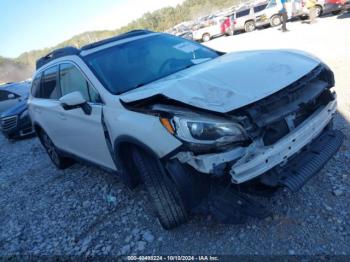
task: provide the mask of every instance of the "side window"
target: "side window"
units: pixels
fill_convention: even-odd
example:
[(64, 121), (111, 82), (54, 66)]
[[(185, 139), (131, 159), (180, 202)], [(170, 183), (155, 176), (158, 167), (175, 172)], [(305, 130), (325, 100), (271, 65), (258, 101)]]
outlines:
[(44, 71), (41, 80), (40, 91), (37, 97), (41, 98), (50, 99), (58, 99), (62, 96), (61, 95), (58, 83), (58, 66), (54, 66)]
[(267, 5), (268, 4), (264, 4), (264, 5), (255, 6), (254, 8), (254, 12), (259, 12), (265, 9)]
[(242, 17), (248, 15), (250, 13), (250, 9), (248, 9), (238, 12), (237, 13), (236, 18)]
[(31, 93), (33, 97), (39, 97), (40, 91), (40, 87), (41, 73), (37, 75), (36, 75), (32, 82)]
[(6, 90), (0, 90), (0, 102), (3, 101), (11, 99), (9, 97), (11, 94), (13, 97), (14, 98), (20, 97), (18, 95), (13, 93)]
[(62, 94), (62, 96), (75, 91), (79, 91), (86, 100), (92, 102), (100, 102), (100, 97), (96, 90), (92, 87), (82, 74), (74, 65), (68, 63), (64, 63), (60, 65), (60, 83)]

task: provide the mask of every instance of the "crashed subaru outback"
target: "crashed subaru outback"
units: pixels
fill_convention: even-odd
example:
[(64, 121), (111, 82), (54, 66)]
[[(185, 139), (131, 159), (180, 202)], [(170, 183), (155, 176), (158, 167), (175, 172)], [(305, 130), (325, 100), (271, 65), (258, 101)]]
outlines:
[(56, 50), (37, 61), (37, 70), (34, 76), (29, 104), (30, 115), (35, 129), (50, 158), (58, 168), (66, 168), (77, 160), (94, 164), (119, 175), (121, 180), (131, 188), (141, 183), (145, 184), (159, 222), (164, 228), (169, 229), (184, 223), (193, 214), (210, 214), (219, 221), (225, 223), (242, 223), (249, 217), (264, 218), (271, 213), (250, 195), (271, 196), (282, 186), (296, 192), (336, 153), (343, 140), (343, 133), (332, 129), (332, 119), (336, 111), (336, 96), (331, 88), (335, 85), (332, 70), (318, 59), (301, 51), (287, 50), (237, 52), (225, 54), (179, 37), (142, 30), (136, 30), (116, 37), (88, 45), (78, 49), (72, 47)]

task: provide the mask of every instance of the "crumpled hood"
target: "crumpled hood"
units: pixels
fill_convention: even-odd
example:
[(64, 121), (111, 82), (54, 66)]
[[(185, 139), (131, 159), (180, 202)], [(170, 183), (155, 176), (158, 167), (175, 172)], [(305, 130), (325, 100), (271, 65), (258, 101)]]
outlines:
[(302, 77), (314, 69), (321, 61), (316, 58), (301, 51), (291, 50), (262, 50), (257, 51), (251, 51), (235, 52), (224, 55), (218, 58), (189, 68), (152, 83), (120, 95), (120, 99), (125, 103), (132, 102), (158, 95), (163, 95), (168, 98), (188, 104), (192, 106), (216, 112), (225, 113), (254, 102), (274, 93), (289, 85)]

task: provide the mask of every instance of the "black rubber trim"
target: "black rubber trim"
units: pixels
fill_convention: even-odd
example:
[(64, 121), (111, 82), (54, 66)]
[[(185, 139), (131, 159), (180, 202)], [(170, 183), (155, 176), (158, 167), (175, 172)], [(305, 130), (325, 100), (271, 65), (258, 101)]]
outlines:
[(345, 136), (341, 131), (337, 130), (330, 130), (322, 133), (315, 141), (311, 143), (307, 150), (298, 155), (287, 167), (288, 171), (284, 175), (285, 178), (280, 181), (281, 185), (285, 186), (293, 192), (297, 191), (310, 179), (317, 174), (328, 161), (338, 150), (342, 144)]

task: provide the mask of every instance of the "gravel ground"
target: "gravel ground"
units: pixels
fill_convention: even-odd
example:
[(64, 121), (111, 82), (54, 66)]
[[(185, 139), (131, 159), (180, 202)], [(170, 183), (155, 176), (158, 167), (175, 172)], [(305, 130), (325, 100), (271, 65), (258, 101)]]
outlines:
[(350, 178), (350, 95), (348, 86), (350, 61), (350, 15), (343, 15), (344, 19), (333, 17), (321, 18), (317, 24), (311, 26), (296, 22), (288, 24), (291, 31), (285, 35), (273, 28), (236, 36), (218, 38), (207, 44), (225, 50), (235, 50), (255, 48), (296, 48), (308, 50), (325, 60), (335, 70), (339, 100), (339, 112), (336, 117), (335, 126), (341, 129), (348, 137), (337, 155), (331, 159), (324, 169), (299, 192), (293, 195), (285, 191), (265, 202), (274, 212), (274, 216), (263, 220), (250, 219), (245, 225), (221, 225), (207, 217), (195, 217), (189, 223), (171, 231), (163, 231), (148, 211), (149, 207), (145, 192), (141, 187), (131, 192), (118, 181), (117, 177), (94, 168), (78, 164), (64, 171), (56, 170), (36, 138), (13, 142), (0, 137), (0, 255), (22, 254), (39, 255), (100, 255), (145, 254), (165, 255), (174, 254), (226, 254), (245, 255), (252, 254), (275, 255), (295, 254), (299, 255), (320, 254), (350, 254), (350, 204), (349, 200)]

